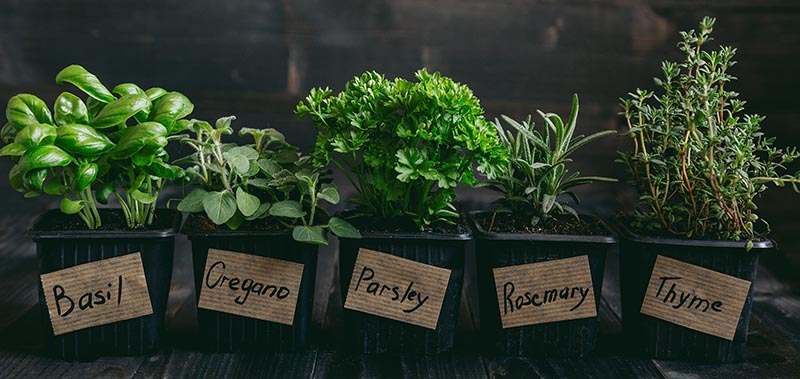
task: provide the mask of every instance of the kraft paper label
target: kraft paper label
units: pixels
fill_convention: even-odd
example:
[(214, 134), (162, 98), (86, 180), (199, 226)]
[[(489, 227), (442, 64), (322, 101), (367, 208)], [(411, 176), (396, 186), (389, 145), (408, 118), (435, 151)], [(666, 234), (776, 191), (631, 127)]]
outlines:
[(50, 273), (40, 275), (43, 291), (54, 334), (59, 335), (86, 328), (149, 315), (153, 313), (140, 253), (139, 252), (83, 264)]
[(292, 326), (304, 267), (298, 263), (248, 254), (213, 249), (209, 249), (200, 291), (198, 307)]
[(593, 317), (597, 316), (595, 298), (588, 256), (584, 255), (563, 259), (498, 268), (493, 269), (502, 328), (510, 328), (522, 326)]
[(708, 334), (729, 340), (733, 340), (742, 310), (751, 285), (751, 282), (660, 255), (657, 257), (641, 309), (641, 313)]
[(347, 309), (359, 311), (411, 324), (435, 330), (449, 281), (451, 271), (446, 269), (413, 261), (377, 251), (361, 248), (355, 264), (344, 307)]

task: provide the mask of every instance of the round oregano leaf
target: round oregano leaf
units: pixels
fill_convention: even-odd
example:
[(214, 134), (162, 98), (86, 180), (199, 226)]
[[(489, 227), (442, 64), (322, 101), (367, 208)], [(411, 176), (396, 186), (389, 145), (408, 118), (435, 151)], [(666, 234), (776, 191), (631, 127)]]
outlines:
[(299, 218), (304, 217), (306, 213), (299, 202), (291, 200), (285, 200), (273, 204), (269, 210), (269, 214), (273, 216), (292, 218)]
[(259, 208), (260, 204), (259, 198), (255, 196), (248, 193), (240, 187), (236, 189), (236, 202), (240, 211), (243, 215), (247, 217), (251, 216), (257, 212)]
[(296, 226), (293, 228), (292, 235), (296, 241), (320, 245), (327, 245), (327, 240), (324, 234), (323, 230), (321, 226)]
[(340, 200), (340, 196), (338, 191), (336, 187), (330, 184), (323, 184), (317, 196), (321, 199), (325, 200), (332, 204), (338, 204)]
[(346, 221), (340, 218), (336, 217), (332, 217), (329, 221), (328, 226), (331, 231), (332, 232), (339, 237), (348, 238), (353, 238), (357, 239), (362, 237), (360, 233), (353, 225)]
[(203, 203), (203, 199), (208, 195), (208, 192), (201, 188), (197, 188), (191, 192), (180, 201), (177, 207), (178, 211), (188, 213), (196, 213), (204, 211)]
[(226, 191), (219, 191), (209, 192), (207, 196), (204, 197), (202, 203), (207, 216), (217, 225), (221, 225), (225, 223), (236, 213), (237, 207), (236, 201), (234, 196), (230, 191), (224, 190)]

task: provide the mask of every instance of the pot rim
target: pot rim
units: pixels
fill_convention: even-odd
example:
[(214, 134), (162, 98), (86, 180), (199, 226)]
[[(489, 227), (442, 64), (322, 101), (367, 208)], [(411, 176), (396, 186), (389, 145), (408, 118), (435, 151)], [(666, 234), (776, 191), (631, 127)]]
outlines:
[(575, 242), (588, 243), (611, 244), (617, 243), (617, 239), (606, 223), (601, 219), (597, 217), (588, 215), (581, 216), (592, 218), (600, 221), (608, 233), (608, 235), (588, 235), (566, 234), (519, 233), (500, 233), (488, 232), (479, 224), (475, 218), (476, 215), (491, 212), (488, 210), (477, 210), (468, 212), (470, 224), (477, 231), (476, 238), (484, 240), (524, 241), (557, 242)]
[[(240, 230), (220, 229), (210, 232), (200, 232), (189, 230), (186, 227), (187, 223), (184, 223), (181, 227), (179, 232), (187, 236), (190, 240), (194, 238), (215, 238), (238, 237), (264, 237), (291, 236), (292, 232), (291, 229), (287, 229), (279, 231)], [(187, 216), (187, 222), (189, 218), (195, 217), (192, 213)]]
[[(720, 240), (702, 239), (693, 239), (640, 235), (632, 231), (625, 225), (618, 224), (617, 226), (620, 231), (621, 238), (628, 241), (645, 244), (656, 245), (686, 246), (693, 247), (726, 248), (732, 248), (746, 250), (747, 241)], [(763, 239), (758, 241), (753, 241), (752, 249), (765, 250), (773, 248), (777, 245), (771, 239)]]
[[(162, 229), (144, 230), (36, 230), (36, 226), (47, 216), (60, 211), (56, 209), (51, 209), (38, 216), (32, 225), (27, 231), (27, 234), (35, 241), (51, 239), (113, 239), (117, 238), (134, 239), (169, 238), (176, 235), (181, 225), (182, 218), (182, 214), (176, 210), (167, 208), (158, 208), (155, 210), (165, 212), (167, 217), (171, 217), (170, 227)], [(120, 210), (117, 208), (106, 208), (113, 210)]]

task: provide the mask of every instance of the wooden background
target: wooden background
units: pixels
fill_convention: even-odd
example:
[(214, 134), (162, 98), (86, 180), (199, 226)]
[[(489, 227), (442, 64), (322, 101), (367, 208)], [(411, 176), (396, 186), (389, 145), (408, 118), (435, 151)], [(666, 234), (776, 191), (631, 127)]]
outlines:
[[(800, 98), (794, 94), (800, 79), (795, 73), (800, 52), (800, 31), (797, 27), (800, 3), (792, 0), (721, 1), (665, 0), (530, 1), (462, 0), (417, 1), (411, 0), (175, 1), (3, 0), (0, 7), (0, 102), (19, 92), (36, 93), (51, 103), (64, 88), (54, 85), (54, 75), (67, 64), (81, 63), (109, 85), (131, 81), (146, 87), (156, 85), (185, 92), (197, 106), (193, 116), (210, 120), (231, 114), (239, 116), (238, 126), (275, 127), (287, 134), (289, 140), (308, 150), (315, 135), (310, 123), (297, 121), (291, 113), (295, 104), (314, 85), (340, 89), (349, 78), (366, 70), (378, 70), (390, 76), (409, 76), (420, 67), (429, 67), (470, 85), (492, 118), (504, 113), (520, 118), (539, 109), (566, 114), (571, 93), (579, 92), (582, 104), (579, 127), (584, 133), (620, 127), (617, 98), (640, 86), (651, 87), (661, 60), (680, 58), (675, 47), (679, 30), (695, 27), (704, 14), (718, 17), (716, 40), (740, 48), (735, 74), (740, 78), (735, 87), (749, 103), (749, 111), (768, 116), (764, 128), (783, 145), (800, 145), (795, 125), (800, 121)], [(622, 176), (624, 172), (613, 161), (617, 149), (626, 146), (624, 137), (607, 139), (583, 150), (576, 158), (575, 166), (587, 174)], [(601, 185), (580, 190), (586, 202), (606, 212), (615, 209), (626, 200), (624, 185)], [(772, 220), (779, 242), (787, 233), (780, 220), (791, 217), (793, 209), (782, 205), (797, 199), (784, 189), (763, 199), (763, 216)], [(8, 187), (6, 175), (9, 162), (0, 162), (0, 207), (20, 209), (31, 205)], [(471, 190), (463, 195), (468, 203), (477, 197)]]

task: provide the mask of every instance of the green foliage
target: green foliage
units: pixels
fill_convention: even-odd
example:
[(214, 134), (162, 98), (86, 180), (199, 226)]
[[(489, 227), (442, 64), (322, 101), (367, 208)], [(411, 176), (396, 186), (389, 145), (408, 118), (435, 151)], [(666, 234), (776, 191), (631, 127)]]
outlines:
[[(9, 172), (12, 186), (27, 197), (37, 196), (43, 193), (62, 197), (61, 210), (69, 214), (78, 214), (91, 230), (102, 226), (96, 202), (105, 202), (113, 192), (123, 209), (129, 228), (136, 228), (152, 223), (158, 193), (165, 181), (182, 177), (182, 169), (165, 163), (170, 159), (165, 149), (171, 135), (180, 131), (175, 125), (186, 121), (179, 119), (189, 114), (193, 108), (190, 101), (177, 92), (168, 93), (161, 89), (143, 90), (131, 83), (120, 84), (110, 92), (97, 77), (78, 65), (71, 65), (59, 72), (55, 79), (58, 84), (72, 84), (88, 96), (85, 101), (72, 93), (64, 92), (55, 99), (52, 113), (43, 100), (31, 94), (19, 94), (9, 99), (6, 111), (7, 121), (0, 134), (5, 145), (0, 151), (0, 156), (10, 156), (16, 163)], [(156, 112), (167, 107), (161, 96), (180, 99), (180, 112)], [(173, 100), (169, 107), (176, 108)]]
[[(236, 118), (231, 116), (218, 119), (215, 126), (203, 121), (192, 120), (188, 126), (194, 136), (182, 138), (182, 142), (192, 147), (194, 152), (175, 163), (188, 163), (187, 173), (197, 187), (181, 200), (178, 206), (179, 211), (190, 213), (204, 213), (214, 223), (235, 230), (244, 222), (255, 222), (272, 216), (291, 230), (294, 239), (303, 242), (327, 245), (326, 229), (341, 237), (360, 238), (360, 234), (350, 224), (335, 218), (328, 218), (321, 206), (323, 202), (338, 204), (339, 196), (337, 189), (312, 166), (310, 157), (301, 155), (296, 147), (286, 142), (284, 136), (274, 129), (261, 129), (241, 128), (239, 135), (249, 135), (254, 143), (239, 145), (223, 142), (221, 137), (234, 133), (230, 123)], [(318, 217), (321, 212), (326, 217)], [(321, 221), (329, 224), (317, 224)]]
[(509, 211), (521, 217), (528, 217), (532, 226), (555, 216), (571, 214), (578, 218), (577, 212), (562, 201), (568, 197), (578, 199), (571, 191), (575, 186), (600, 181), (615, 181), (615, 179), (591, 176), (582, 176), (576, 171), (569, 171), (567, 164), (571, 162), (570, 156), (580, 148), (597, 139), (615, 133), (614, 131), (603, 131), (586, 136), (574, 136), (579, 108), (578, 96), (574, 94), (571, 109), (566, 125), (557, 114), (538, 112), (543, 120), (543, 127), (536, 128), (530, 117), (522, 122), (518, 122), (506, 116), (501, 117), (512, 130), (504, 130), (500, 121), (496, 120), (495, 125), (501, 140), (510, 153), (510, 158), (507, 164), (501, 166), (495, 179), (489, 181), (489, 186), (502, 193), (504, 197), (498, 201), (499, 209)]
[(472, 167), (477, 163), (477, 169), (492, 178), (506, 159), (506, 153), (492, 125), (483, 118), (483, 109), (469, 88), (439, 74), (421, 70), (416, 73), (416, 82), (399, 79), (389, 80), (376, 72), (368, 72), (351, 80), (339, 94), (333, 95), (330, 89), (314, 89), (296, 108), (297, 115), (311, 118), (319, 131), (313, 155), (316, 165), (324, 166), (332, 160), (349, 174), (358, 194), (353, 199), (361, 213), (387, 220), (407, 220), (420, 229), (434, 222), (451, 222), (458, 217), (452, 204), (457, 183), (476, 184)]
[(710, 41), (715, 19), (703, 18), (698, 31), (681, 32), (682, 41), (677, 45), (686, 58), (680, 63), (666, 62), (662, 64), (663, 78), (654, 79), (660, 93), (638, 89), (621, 100), (634, 150), (621, 154), (620, 159), (627, 167), (640, 194), (640, 207), (633, 215), (633, 227), (640, 232), (655, 234), (667, 234), (689, 238), (709, 238), (730, 240), (753, 239), (769, 228), (759, 229), (756, 225), (761, 220), (756, 214), (755, 199), (772, 183), (779, 186), (789, 183), (797, 189), (798, 175), (783, 175), (788, 164), (799, 156), (794, 148), (783, 150), (773, 146), (774, 138), (765, 138), (760, 129), (764, 117), (744, 114), (744, 102), (729, 88), (735, 78), (727, 72), (734, 64), (735, 48), (721, 47), (715, 51), (706, 51), (703, 46)]

